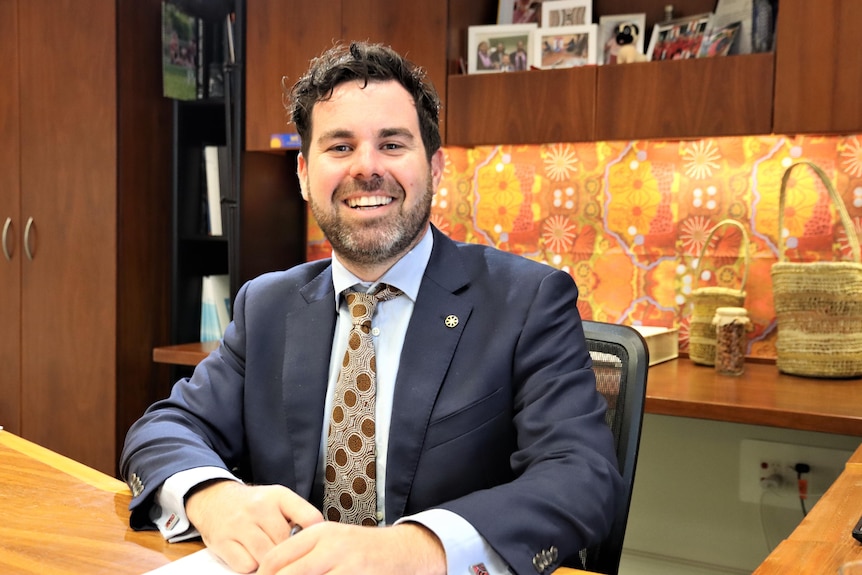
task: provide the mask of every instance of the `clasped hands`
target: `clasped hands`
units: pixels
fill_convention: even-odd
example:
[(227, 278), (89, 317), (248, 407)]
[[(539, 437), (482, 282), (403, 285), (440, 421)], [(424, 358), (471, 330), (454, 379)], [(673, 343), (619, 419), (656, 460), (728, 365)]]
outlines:
[[(445, 553), (437, 537), (423, 526), (410, 522), (383, 528), (357, 526), (324, 521), (320, 511), (288, 488), (279, 485), (251, 486), (226, 480), (212, 483), (194, 492), (186, 501), (186, 511), (190, 521), (200, 533), (206, 546), (237, 572), (264, 575), (372, 574), (377, 575), (410, 573), (436, 575), (446, 574)], [(291, 537), (291, 527), (302, 524), (304, 530)]]

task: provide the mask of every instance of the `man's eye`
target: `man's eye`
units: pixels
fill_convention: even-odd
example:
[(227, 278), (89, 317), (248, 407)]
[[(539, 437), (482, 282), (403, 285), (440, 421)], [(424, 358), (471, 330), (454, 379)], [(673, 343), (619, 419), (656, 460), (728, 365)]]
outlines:
[(381, 147), (385, 150), (397, 150), (402, 148), (403, 147), (401, 144), (392, 142), (393, 143), (386, 143)]
[(339, 144), (341, 145), (336, 145), (331, 147), (330, 150), (336, 152), (341, 152), (339, 153), (347, 152), (350, 150), (350, 146), (349, 146), (345, 144)]

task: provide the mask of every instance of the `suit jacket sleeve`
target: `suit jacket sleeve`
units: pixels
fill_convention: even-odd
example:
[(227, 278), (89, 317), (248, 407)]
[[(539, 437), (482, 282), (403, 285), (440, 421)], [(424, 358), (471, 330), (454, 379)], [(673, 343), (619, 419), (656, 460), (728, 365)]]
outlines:
[(169, 476), (191, 468), (211, 466), (227, 469), (244, 480), (264, 484), (282, 484), (310, 499), (319, 450), (329, 359), (328, 350), (332, 340), (335, 318), (331, 277), (326, 260), (291, 271), (266, 274), (244, 285), (235, 297), (233, 318), (219, 347), (196, 367), (192, 376), (175, 383), (169, 397), (154, 404), (129, 430), (120, 461), (120, 470), (133, 492), (131, 524), (136, 528), (152, 528), (148, 513), (154, 492)]

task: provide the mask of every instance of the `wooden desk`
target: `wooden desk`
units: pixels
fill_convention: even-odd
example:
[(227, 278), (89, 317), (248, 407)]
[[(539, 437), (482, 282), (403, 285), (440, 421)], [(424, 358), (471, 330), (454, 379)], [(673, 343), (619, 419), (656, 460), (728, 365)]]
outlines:
[(689, 360), (682, 358), (655, 365), (649, 371), (645, 411), (649, 413), (697, 418), (857, 436), (862, 436), (862, 379), (841, 380), (804, 378), (781, 373), (773, 363), (746, 362), (744, 375), (740, 377), (718, 376), (713, 368), (695, 364)]
[[(843, 472), (786, 540), (779, 544), (754, 573), (754, 575), (834, 575), (843, 563), (855, 560), (862, 560), (862, 544), (853, 539), (850, 532), (862, 513), (862, 467), (857, 467), (852, 458)], [(862, 452), (861, 446), (854, 458)]]
[(858, 470), (858, 471), (862, 472), (862, 445), (861, 443), (854, 453), (847, 462), (845, 466), (846, 469)]
[[(649, 413), (849, 435), (862, 436), (862, 379), (842, 380), (804, 378), (780, 373), (774, 363), (749, 361), (745, 366), (745, 374), (741, 377), (718, 376), (712, 367), (696, 365), (686, 357), (657, 364), (650, 368), (645, 409)], [(153, 353), (154, 361), (182, 365), (194, 366), (219, 345), (217, 341), (156, 348)]]
[(199, 542), (167, 544), (158, 532), (134, 532), (128, 526), (130, 492), (125, 484), (114, 478), (22, 439), (6, 431), (0, 431), (0, 509), (4, 518), (0, 522), (0, 573), (70, 575), (139, 575), (202, 548)]
[(153, 361), (157, 363), (163, 363), (175, 365), (194, 366), (204, 359), (209, 353), (218, 347), (219, 342), (214, 341), (210, 342), (198, 342), (192, 343), (158, 347), (153, 349)]
[[(2, 513), (0, 524), (0, 573), (20, 575), (139, 575), (204, 548), (198, 540), (169, 545), (157, 531), (137, 532), (128, 528), (130, 493), (128, 487), (121, 481), (4, 431), (0, 430), (0, 509)], [(560, 567), (554, 575), (588, 575), (588, 572)]]

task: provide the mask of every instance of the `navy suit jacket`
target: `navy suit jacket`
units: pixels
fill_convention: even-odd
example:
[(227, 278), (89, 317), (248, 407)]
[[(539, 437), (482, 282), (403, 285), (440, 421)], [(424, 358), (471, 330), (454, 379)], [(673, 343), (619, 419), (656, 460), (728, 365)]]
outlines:
[[(597, 391), (576, 303), (577, 289), (568, 273), (486, 246), (454, 242), (434, 228), (434, 245), (409, 323), (396, 382), (389, 442), (385, 494), (387, 522), (430, 508), (448, 509), (467, 519), (518, 574), (535, 573), (533, 558), (554, 546), (560, 559), (547, 565), (548, 572), (583, 548), (601, 541), (609, 528), (620, 487), (611, 434), (603, 418), (607, 406)], [(169, 398), (154, 404), (129, 432), (121, 460), (122, 475), (133, 485), (132, 526), (145, 526), (153, 492), (173, 473), (200, 466), (219, 466), (257, 484), (283, 484), (313, 502), (331, 348), (336, 318), (330, 262), (326, 259), (258, 277), (242, 287), (234, 303), (234, 318), (219, 348), (199, 365), (191, 378), (176, 383)], [(458, 317), (457, 326), (446, 325), (448, 316)]]

